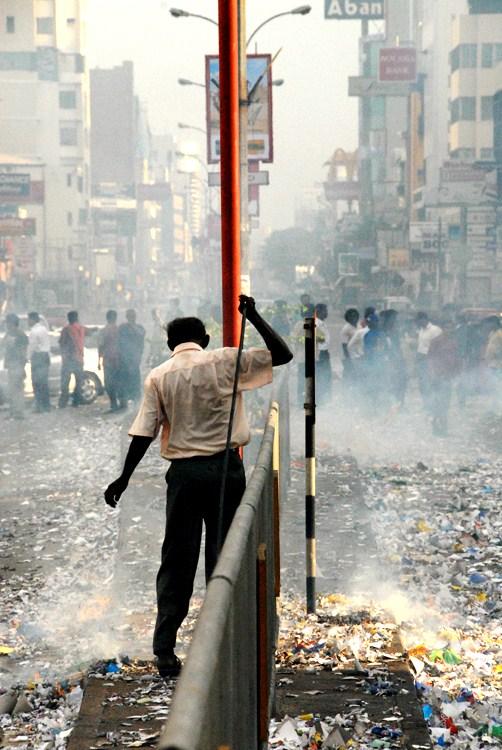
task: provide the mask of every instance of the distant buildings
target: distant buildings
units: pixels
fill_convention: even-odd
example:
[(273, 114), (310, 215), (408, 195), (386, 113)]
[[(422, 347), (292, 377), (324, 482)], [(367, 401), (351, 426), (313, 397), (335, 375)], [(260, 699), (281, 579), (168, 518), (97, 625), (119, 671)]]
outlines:
[(31, 0), (5, 0), (2, 4), (0, 23), (0, 276), (22, 300), (28, 295), (48, 304), (58, 301), (71, 301), (74, 295), (75, 279), (78, 267), (88, 265), (89, 175), (90, 144), (89, 139), (89, 87), (85, 56), (84, 25), (79, 1), (44, 3)]
[[(495, 101), (502, 101), (502, 5), (496, 0), (386, 0), (386, 22), (363, 23), (359, 76), (349, 79), (349, 93), (360, 98), (359, 175), (358, 184), (360, 225), (372, 231), (373, 277), (381, 280), (381, 291), (403, 289), (423, 306), (438, 307), (448, 302), (477, 306), (502, 303), (502, 195), (497, 186), (497, 165), (495, 159)], [(368, 243), (360, 237), (362, 257), (368, 257)]]

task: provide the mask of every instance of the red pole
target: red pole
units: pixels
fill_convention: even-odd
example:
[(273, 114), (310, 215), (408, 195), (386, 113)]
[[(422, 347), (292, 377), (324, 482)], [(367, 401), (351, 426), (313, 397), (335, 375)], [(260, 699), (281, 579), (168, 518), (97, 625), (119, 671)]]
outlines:
[(238, 296), (240, 291), (240, 177), (239, 126), (239, 46), (238, 23), (238, 0), (219, 0), (219, 75), (220, 97), (220, 140), (221, 198), (222, 273), (223, 345), (236, 347), (239, 343), (240, 333), (240, 316), (238, 312)]

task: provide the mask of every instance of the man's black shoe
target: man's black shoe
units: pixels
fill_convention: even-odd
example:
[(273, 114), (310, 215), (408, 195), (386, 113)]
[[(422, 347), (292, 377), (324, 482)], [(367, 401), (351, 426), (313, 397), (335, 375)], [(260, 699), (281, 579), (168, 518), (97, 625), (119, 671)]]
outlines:
[(165, 656), (157, 658), (157, 668), (160, 676), (164, 679), (169, 679), (178, 676), (181, 670), (182, 666), (181, 662), (177, 656), (173, 653), (172, 655)]

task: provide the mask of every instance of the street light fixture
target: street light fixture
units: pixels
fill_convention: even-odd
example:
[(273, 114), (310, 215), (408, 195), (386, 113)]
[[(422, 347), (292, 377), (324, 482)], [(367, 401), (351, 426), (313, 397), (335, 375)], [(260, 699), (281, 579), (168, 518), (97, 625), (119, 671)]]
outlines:
[(207, 131), (200, 127), (191, 125), (189, 124), (178, 122), (177, 124), (178, 128), (183, 129), (188, 129), (192, 130), (197, 131), (207, 136)]
[(184, 86), (197, 86), (202, 88), (206, 88), (205, 84), (199, 83), (200, 82), (195, 82), (189, 79), (182, 78), (178, 78), (178, 84)]
[(203, 15), (188, 12), (182, 9), (176, 8), (171, 8), (169, 12), (172, 16), (176, 18), (183, 17), (189, 17), (198, 18), (206, 21), (218, 27), (218, 23), (212, 19)]
[(267, 19), (258, 26), (252, 33), (248, 39), (246, 46), (249, 46), (250, 42), (259, 31), (266, 25), (277, 18), (289, 15), (305, 15), (309, 14), (312, 9), (310, 5), (301, 5), (289, 11), (282, 12), (272, 16)]
[[(248, 46), (255, 35), (268, 23), (277, 18), (288, 15), (306, 15), (310, 13), (312, 9), (310, 5), (301, 5), (291, 10), (279, 13), (270, 17), (263, 22), (254, 30), (249, 38), (248, 38), (246, 46)], [(206, 21), (214, 25), (218, 26), (218, 24), (215, 20), (203, 15), (193, 13), (177, 8), (170, 8), (170, 14), (176, 18), (185, 17), (198, 18)]]

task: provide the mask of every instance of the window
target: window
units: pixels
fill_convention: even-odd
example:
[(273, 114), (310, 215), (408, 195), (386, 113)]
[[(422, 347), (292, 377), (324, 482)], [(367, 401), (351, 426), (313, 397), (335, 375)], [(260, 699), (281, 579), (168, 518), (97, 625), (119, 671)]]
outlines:
[(498, 64), (498, 63), (502, 62), (502, 43), (497, 43), (493, 45), (494, 47), (494, 64)]
[(65, 109), (76, 109), (76, 91), (59, 91), (59, 104), (60, 108)]
[(476, 121), (476, 97), (461, 97), (452, 101), (451, 106), (451, 122), (454, 123), (461, 121)]
[(494, 149), (490, 148), (481, 148), (480, 153), (481, 160), (491, 161), (494, 160)]
[(77, 186), (78, 192), (82, 193), (83, 191), (84, 181), (83, 176), (78, 176), (77, 179)]
[(72, 226), (73, 224), (73, 216), (72, 212), (67, 212), (67, 222), (68, 226)]
[(453, 160), (470, 162), (476, 158), (476, 152), (475, 148), (458, 148), (460, 149), (453, 150), (450, 155)]
[(77, 135), (77, 128), (74, 126), (61, 126), (60, 129), (60, 145), (65, 146), (76, 146), (78, 142)]
[(85, 58), (84, 56), (79, 54), (75, 54), (74, 59), (75, 57), (75, 72), (77, 73), (81, 73), (85, 72)]
[(52, 34), (54, 26), (54, 21), (53, 17), (40, 17), (36, 19), (36, 26), (37, 34)]
[(452, 51), (450, 55), (450, 60), (451, 68), (453, 72), (461, 68), (477, 68), (477, 44), (461, 44)]
[(494, 98), (491, 96), (485, 96), (481, 98), (481, 119), (485, 121), (493, 119), (494, 103)]
[(0, 70), (12, 70), (37, 71), (37, 59), (35, 53), (27, 52), (0, 52)]
[(15, 33), (15, 17), (13, 16), (7, 16), (6, 19), (6, 33)]
[(88, 216), (86, 208), (80, 208), (79, 211), (79, 223), (81, 226), (87, 224), (87, 216)]
[(67, 187), (71, 187), (72, 185), (72, 175), (71, 173), (67, 173), (67, 177), (66, 181)]
[(482, 47), (481, 59), (481, 64), (483, 68), (492, 68), (493, 66), (494, 48), (494, 44), (483, 44)]

